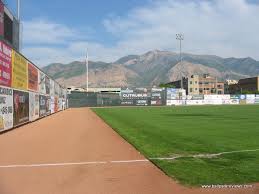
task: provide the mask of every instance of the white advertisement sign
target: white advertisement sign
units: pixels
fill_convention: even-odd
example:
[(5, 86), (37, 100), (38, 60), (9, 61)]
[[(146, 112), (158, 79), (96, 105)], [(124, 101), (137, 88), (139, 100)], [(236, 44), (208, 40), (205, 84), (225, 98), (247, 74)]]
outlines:
[(13, 90), (9, 88), (1, 87), (0, 88), (0, 131), (3, 131), (9, 129), (13, 127)]
[(46, 77), (44, 73), (39, 71), (39, 92), (42, 94), (46, 94), (46, 86), (45, 81), (46, 83), (45, 79)]
[(33, 93), (35, 92), (30, 92), (29, 95), (29, 120), (32, 121), (33, 121), (39, 118), (39, 94)]
[(55, 113), (55, 97), (53, 96), (51, 96), (51, 100), (50, 104), (51, 114)]

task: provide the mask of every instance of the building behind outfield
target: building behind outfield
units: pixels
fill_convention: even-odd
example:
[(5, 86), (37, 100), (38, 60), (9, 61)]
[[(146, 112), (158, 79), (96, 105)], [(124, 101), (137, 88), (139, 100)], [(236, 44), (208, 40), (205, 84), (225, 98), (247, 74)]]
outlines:
[(242, 79), (240, 79), (237, 84), (235, 84), (229, 85), (229, 93), (232, 94), (238, 94), (248, 92), (253, 93), (257, 93), (259, 90), (259, 76), (255, 77), (248, 78)]
[[(201, 95), (220, 94), (224, 94), (224, 82), (220, 82), (216, 79), (218, 78), (213, 77), (208, 74), (203, 74), (205, 75), (193, 75), (188, 77), (184, 77), (183, 80), (183, 87), (186, 91), (188, 95)], [(181, 80), (178, 80), (173, 82), (167, 83), (174, 86), (177, 88), (181, 88)]]

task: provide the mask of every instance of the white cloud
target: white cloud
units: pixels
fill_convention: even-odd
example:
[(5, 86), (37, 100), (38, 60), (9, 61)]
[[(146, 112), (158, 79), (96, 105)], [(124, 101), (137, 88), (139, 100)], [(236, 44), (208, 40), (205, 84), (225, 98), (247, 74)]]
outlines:
[[(178, 51), (178, 44), (175, 38), (175, 34), (181, 32), (186, 36), (183, 45), (184, 51), (199, 54), (213, 54), (225, 57), (245, 57), (250, 56), (259, 59), (259, 19), (259, 5), (249, 3), (245, 0), (202, 0), (198, 1), (182, 0), (158, 0), (156, 1), (151, 1), (148, 5), (131, 10), (123, 16), (114, 16), (106, 18), (103, 22), (105, 28), (108, 34), (114, 36), (118, 41), (110, 45), (104, 45), (97, 42), (87, 42), (80, 36), (82, 32), (75, 30), (63, 25), (47, 21), (39, 21), (25, 22), (24, 29), (25, 43), (29, 45), (25, 47), (24, 52), (31, 58), (39, 58), (40, 64), (47, 64), (54, 61), (67, 62), (73, 60), (82, 60), (87, 46), (89, 50), (90, 59), (97, 60), (113, 61), (127, 54), (139, 54), (156, 49)], [(41, 45), (48, 43), (48, 46)]]
[(233, 56), (240, 57), (251, 56), (259, 59), (259, 35), (259, 4), (250, 4), (243, 0), (231, 0), (193, 1), (168, 0), (166, 1), (156, 1), (150, 5), (130, 11), (126, 17), (116, 17), (107, 19), (103, 22), (107, 30), (120, 38), (120, 42), (116, 45), (120, 48), (126, 48), (130, 51), (134, 52), (134, 50), (144, 52), (153, 49), (165, 49), (176, 50), (178, 45), (175, 39), (175, 34), (181, 32), (185, 34), (184, 49), (186, 52), (190, 52), (204, 54), (215, 54), (226, 57)]
[(26, 44), (55, 44), (66, 43), (67, 40), (74, 40), (72, 39), (81, 37), (79, 32), (64, 25), (56, 23), (41, 19), (37, 19), (37, 20), (23, 22), (22, 27), (23, 25), (23, 35), (24, 39), (23, 39)]

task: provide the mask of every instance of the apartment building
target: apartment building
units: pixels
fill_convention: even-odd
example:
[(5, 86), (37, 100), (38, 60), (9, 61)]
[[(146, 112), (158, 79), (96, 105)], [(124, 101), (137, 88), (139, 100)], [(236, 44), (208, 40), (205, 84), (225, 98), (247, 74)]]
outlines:
[[(189, 77), (184, 77), (183, 80), (183, 87), (186, 91), (188, 95), (203, 95), (208, 94), (206, 95), (213, 94), (224, 94), (224, 82), (220, 82), (216, 79), (218, 78), (213, 77), (208, 74), (203, 74), (205, 75), (193, 75)], [(175, 81), (168, 84), (174, 85), (177, 88), (181, 88), (181, 80), (179, 80)]]

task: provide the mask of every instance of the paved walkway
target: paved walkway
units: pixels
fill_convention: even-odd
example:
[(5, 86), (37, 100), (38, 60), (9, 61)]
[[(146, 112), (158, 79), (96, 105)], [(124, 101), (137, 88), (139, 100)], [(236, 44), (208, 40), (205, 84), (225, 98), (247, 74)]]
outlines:
[(4, 134), (0, 135), (0, 194), (109, 194), (155, 194), (208, 193), (259, 193), (258, 185), (250, 189), (224, 189), (220, 190), (192, 189), (184, 187), (178, 184), (170, 178), (148, 161), (129, 144), (116, 133), (89, 109), (84, 108), (82, 109), (70, 109), (56, 114), (19, 128)]

